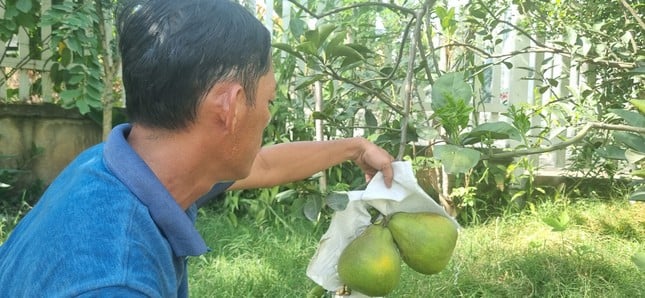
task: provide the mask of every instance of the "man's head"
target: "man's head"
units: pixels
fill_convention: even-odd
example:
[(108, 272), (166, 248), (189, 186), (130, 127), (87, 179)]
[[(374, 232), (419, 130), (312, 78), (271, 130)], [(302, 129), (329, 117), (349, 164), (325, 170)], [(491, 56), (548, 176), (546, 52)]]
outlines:
[(123, 69), (123, 81), (126, 94), (127, 113), (131, 121), (147, 127), (169, 129), (182, 129), (194, 122), (199, 104), (214, 84), (229, 81), (236, 82), (242, 85), (247, 96), (247, 105), (254, 105), (258, 79), (269, 72), (271, 67), (270, 55), (271, 45), (269, 32), (254, 16), (238, 4), (227, 0), (134, 0), (125, 2), (119, 9), (117, 25)]

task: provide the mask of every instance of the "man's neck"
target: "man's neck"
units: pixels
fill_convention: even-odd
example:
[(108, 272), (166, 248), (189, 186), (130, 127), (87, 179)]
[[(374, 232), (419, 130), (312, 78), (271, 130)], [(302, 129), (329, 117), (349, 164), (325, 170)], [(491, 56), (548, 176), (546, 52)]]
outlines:
[(196, 142), (196, 136), (186, 131), (173, 131), (147, 128), (140, 126), (134, 125), (128, 137), (128, 142), (140, 156), (170, 193), (176, 201), (184, 210), (191, 206), (195, 201), (210, 189), (217, 179), (209, 174), (209, 168), (203, 157), (204, 153), (203, 146)]

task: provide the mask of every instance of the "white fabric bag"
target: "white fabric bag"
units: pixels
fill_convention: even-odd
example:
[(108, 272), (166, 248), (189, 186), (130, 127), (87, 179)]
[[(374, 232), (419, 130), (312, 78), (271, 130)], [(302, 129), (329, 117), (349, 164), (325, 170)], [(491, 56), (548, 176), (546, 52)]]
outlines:
[[(308, 277), (328, 291), (335, 291), (340, 289), (343, 285), (338, 276), (336, 266), (341, 253), (350, 242), (361, 234), (370, 223), (371, 217), (368, 211), (369, 206), (373, 207), (385, 216), (398, 212), (432, 212), (450, 218), (458, 229), (458, 223), (418, 185), (411, 163), (407, 161), (393, 162), (394, 177), (391, 189), (385, 186), (382, 173), (377, 173), (369, 183), (364, 191), (348, 191), (349, 201), (345, 210), (334, 212), (329, 228), (321, 238), (318, 248), (308, 266), (306, 273)], [(351, 296), (343, 297), (367, 297), (354, 291)]]

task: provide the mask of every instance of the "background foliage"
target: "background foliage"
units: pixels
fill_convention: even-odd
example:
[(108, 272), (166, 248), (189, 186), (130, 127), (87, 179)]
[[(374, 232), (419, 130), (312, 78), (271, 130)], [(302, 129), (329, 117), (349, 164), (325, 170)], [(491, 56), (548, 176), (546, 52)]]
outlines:
[[(275, 40), (280, 56), (275, 59), (283, 87), (278, 98), (304, 104), (303, 117), (312, 128), (314, 118), (325, 121), (325, 135), (329, 137), (347, 137), (361, 134), (382, 146), (400, 158), (412, 160), (426, 189), (465, 222), (478, 221), (480, 217), (515, 211), (552, 196), (554, 191), (537, 186), (534, 179), (538, 169), (531, 155), (569, 147), (571, 154), (570, 170), (581, 172), (588, 177), (613, 177), (629, 164), (635, 165), (634, 175), (642, 175), (643, 157), (643, 112), (636, 108), (643, 98), (643, 5), (638, 3), (585, 1), (472, 1), (459, 5), (441, 1), (405, 1), (399, 4), (351, 1), (289, 1), (292, 5), (289, 24), (279, 22)], [(562, 86), (573, 75), (566, 70), (558, 77), (549, 76), (552, 68), (528, 68), (536, 75), (523, 79), (535, 81), (535, 97), (521, 100), (533, 104), (511, 105), (505, 114), (506, 122), (478, 123), (473, 113), (481, 107), (487, 70), (499, 64), (509, 69), (529, 67), (510, 63), (512, 57), (544, 53), (558, 55), (586, 78), (586, 84), (579, 86)], [(531, 41), (531, 46), (507, 52), (498, 50), (504, 35), (511, 31)], [(578, 127), (579, 134), (560, 145), (550, 144), (545, 137), (561, 127)], [(324, 97), (323, 109), (314, 111), (316, 82), (320, 83)], [(515, 6), (520, 16), (518, 24), (509, 22), (506, 15)], [(632, 199), (642, 198), (642, 190), (633, 185)], [(498, 140), (509, 140), (512, 148), (499, 148)], [(539, 99), (544, 93), (551, 99), (544, 105)], [(563, 88), (570, 94), (561, 96)]]
[[(343, 0), (301, 1), (274, 1), (273, 27), (275, 68), (280, 83), (272, 120), (265, 134), (265, 144), (314, 139), (316, 120), (324, 123), (322, 130), (325, 139), (363, 136), (382, 146), (398, 158), (412, 161), (423, 187), (464, 223), (481, 221), (490, 216), (517, 211), (550, 198), (555, 190), (538, 186), (534, 178), (538, 170), (532, 155), (566, 147), (571, 153), (571, 169), (591, 177), (600, 176), (613, 177), (629, 164), (633, 165), (633, 175), (643, 177), (644, 136), (643, 41), (645, 6), (637, 1), (554, 0), (550, 1), (406, 1), (372, 2)], [(114, 54), (114, 33), (111, 13), (115, 3), (111, 0), (89, 1), (54, 0), (50, 9), (41, 14), (41, 2), (33, 0), (0, 0), (4, 13), (0, 28), (0, 41), (7, 42), (21, 29), (32, 36), (30, 58), (38, 59), (47, 51), (52, 52), (45, 74), (51, 77), (55, 94), (52, 100), (64, 106), (94, 115), (102, 113), (105, 132), (110, 128), (112, 104), (122, 105), (118, 77), (118, 55)], [(292, 214), (318, 221), (343, 206), (343, 191), (365, 187), (361, 172), (347, 162), (324, 172), (327, 181), (321, 186), (317, 177), (277, 188), (227, 194), (224, 203), (232, 221), (244, 214), (251, 214), (259, 221), (268, 220), (286, 224)], [(534, 74), (523, 79), (535, 81), (534, 97), (521, 100), (527, 104), (510, 106), (501, 121), (482, 123), (475, 116), (486, 97), (487, 78), (492, 68), (500, 65), (508, 69), (524, 69)], [(579, 86), (567, 85), (572, 74), (566, 70), (554, 78), (547, 59), (533, 68), (511, 63), (513, 57), (544, 54), (557, 55), (585, 78), (585, 84)], [(531, 46), (509, 50), (499, 48), (508, 32), (529, 40)], [(576, 128), (579, 133), (556, 146), (548, 141), (547, 136), (564, 127)], [(642, 200), (645, 195), (642, 185), (629, 185), (632, 200)], [(52, 26), (52, 33), (43, 40), (36, 39), (42, 26)], [(15, 70), (4, 69), (2, 83), (6, 84)], [(509, 21), (508, 12), (518, 13), (517, 23)], [(537, 100), (546, 94), (549, 99), (547, 103)], [(321, 94), (322, 104), (316, 102), (316, 94)], [(500, 148), (500, 140), (510, 145)], [(2, 57), (10, 54), (7, 47)], [(573, 186), (569, 191), (581, 191)]]

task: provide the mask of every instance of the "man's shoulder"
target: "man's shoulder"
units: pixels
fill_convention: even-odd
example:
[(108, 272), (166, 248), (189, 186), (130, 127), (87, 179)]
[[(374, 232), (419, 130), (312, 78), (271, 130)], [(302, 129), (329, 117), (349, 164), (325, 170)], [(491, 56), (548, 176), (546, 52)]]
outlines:
[[(40, 202), (20, 223), (6, 242), (0, 246), (0, 295), (6, 286), (20, 291), (20, 285), (32, 287), (36, 294), (39, 287), (43, 291), (59, 291), (67, 293), (79, 293), (89, 289), (105, 286), (131, 286), (138, 289), (163, 289), (174, 282), (175, 276), (172, 251), (146, 209), (133, 195), (123, 191), (114, 191), (112, 196), (86, 197), (85, 202), (76, 197), (85, 197), (78, 194), (68, 194), (66, 199), (50, 197), (44, 199), (57, 199), (50, 202)], [(43, 273), (49, 277), (43, 279)]]

